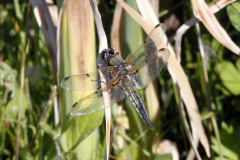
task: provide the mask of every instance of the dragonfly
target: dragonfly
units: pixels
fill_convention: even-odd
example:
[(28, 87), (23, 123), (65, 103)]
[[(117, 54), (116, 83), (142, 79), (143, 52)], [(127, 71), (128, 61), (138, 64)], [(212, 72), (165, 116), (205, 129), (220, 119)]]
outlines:
[(129, 54), (125, 60), (123, 59), (119, 53), (110, 48), (104, 50), (99, 54), (107, 66), (99, 67), (99, 69), (103, 74), (107, 82), (101, 82), (99, 71), (96, 71), (85, 74), (74, 75), (64, 78), (61, 82), (61, 87), (67, 90), (76, 90), (85, 91), (92, 90), (94, 92), (82, 98), (74, 104), (71, 109), (71, 116), (79, 116), (88, 114), (105, 109), (104, 101), (103, 96), (103, 92), (109, 91), (111, 98), (111, 105), (117, 102), (123, 100), (126, 96), (130, 99), (141, 118), (147, 124), (149, 128), (152, 128), (147, 112), (141, 99), (135, 88), (140, 89), (144, 88), (154, 80), (159, 74), (162, 69), (167, 63), (170, 53), (168, 49), (164, 48), (158, 49), (163, 39), (159, 36), (161, 32), (166, 32), (166, 26), (160, 23), (154, 27), (143, 42), (133, 52)]

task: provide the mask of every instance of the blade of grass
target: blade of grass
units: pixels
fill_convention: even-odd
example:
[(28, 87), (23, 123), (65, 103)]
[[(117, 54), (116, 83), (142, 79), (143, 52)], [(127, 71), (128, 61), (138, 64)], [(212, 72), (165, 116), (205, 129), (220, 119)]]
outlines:
[[(204, 85), (204, 94), (207, 107), (208, 107), (208, 111), (210, 112), (212, 111), (211, 100), (211, 96), (209, 84), (209, 80), (207, 70), (207, 62), (208, 64), (207, 60), (208, 54), (207, 56), (204, 50), (202, 37), (201, 36), (200, 27), (199, 23), (196, 23), (196, 27), (197, 31), (198, 42), (201, 58), (201, 62), (202, 70), (203, 80), (202, 85)], [(210, 120), (209, 119), (207, 120), (208, 124), (208, 132), (210, 138), (211, 136), (211, 131), (212, 125)]]
[(143, 153), (145, 156), (150, 157), (151, 155), (148, 151), (140, 146), (137, 142), (139, 140), (143, 137), (146, 136), (147, 132), (148, 132), (147, 130), (141, 134), (135, 139), (134, 140), (130, 137), (121, 131), (119, 129), (118, 133), (122, 136), (124, 136), (122, 137), (132, 145), (135, 147), (139, 148)]
[(211, 120), (213, 125), (215, 135), (217, 140), (218, 148), (219, 152), (220, 160), (223, 160), (223, 156), (222, 147), (220, 146), (222, 146), (219, 132), (218, 126), (216, 121), (215, 116), (211, 116)]
[(20, 93), (19, 104), (18, 113), (17, 130), (16, 147), (16, 160), (20, 159), (19, 158), (19, 143), (20, 143), (19, 141), (21, 129), (20, 127), (21, 119), (21, 114), (22, 104), (23, 92), (24, 86), (25, 72), (26, 58), (27, 50), (26, 52), (29, 36), (28, 31), (29, 33), (29, 25), (30, 9), (30, 1), (28, 1), (27, 15), (26, 26), (26, 38), (25, 42), (24, 53), (22, 55), (21, 73), (20, 76)]

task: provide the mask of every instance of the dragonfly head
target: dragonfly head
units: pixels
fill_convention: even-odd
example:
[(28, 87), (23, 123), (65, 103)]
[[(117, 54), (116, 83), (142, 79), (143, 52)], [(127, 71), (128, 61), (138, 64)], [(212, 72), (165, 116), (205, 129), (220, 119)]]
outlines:
[(110, 58), (114, 57), (115, 53), (113, 49), (109, 48), (110, 49), (105, 49), (101, 52), (101, 56), (104, 61), (108, 61)]
[(101, 52), (101, 56), (104, 61), (110, 66), (116, 66), (118, 65), (123, 61), (122, 58), (118, 52), (114, 52), (114, 50), (110, 48), (109, 49), (105, 49)]

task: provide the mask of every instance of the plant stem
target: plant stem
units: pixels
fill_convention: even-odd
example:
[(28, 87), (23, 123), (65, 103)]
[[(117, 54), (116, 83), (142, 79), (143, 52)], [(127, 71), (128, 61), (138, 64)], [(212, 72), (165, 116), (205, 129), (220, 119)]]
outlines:
[(20, 83), (20, 96), (19, 100), (18, 117), (17, 130), (16, 147), (16, 160), (20, 159), (19, 158), (19, 146), (20, 130), (21, 116), (22, 102), (23, 92), (24, 84), (25, 72), (26, 56), (26, 50), (29, 37), (29, 24), (30, 8), (30, 1), (28, 1), (28, 8), (27, 12), (28, 12), (27, 16), (26, 25), (26, 36), (25, 43), (24, 52), (22, 56), (22, 64), (21, 68)]

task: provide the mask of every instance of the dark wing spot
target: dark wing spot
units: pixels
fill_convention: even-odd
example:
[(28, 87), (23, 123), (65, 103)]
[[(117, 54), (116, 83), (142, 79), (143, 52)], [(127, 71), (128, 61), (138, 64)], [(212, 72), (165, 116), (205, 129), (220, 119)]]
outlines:
[(73, 108), (77, 105), (77, 101), (72, 107)]
[(90, 77), (89, 73), (88, 75), (87, 73), (86, 76)]
[(71, 77), (69, 76), (64, 78), (65, 81), (69, 79)]
[(148, 61), (149, 60), (145, 60), (146, 64)]
[(134, 75), (138, 73), (138, 69), (133, 69), (135, 70), (130, 70), (130, 74), (133, 74)]
[(145, 39), (143, 42), (144, 43), (146, 43)]
[(165, 49), (166, 48), (163, 48), (159, 49), (159, 51), (164, 51)]
[(160, 24), (158, 24), (154, 27), (156, 28), (160, 26)]
[(98, 94), (96, 93), (100, 93), (97, 91), (95, 92), (94, 93)]

